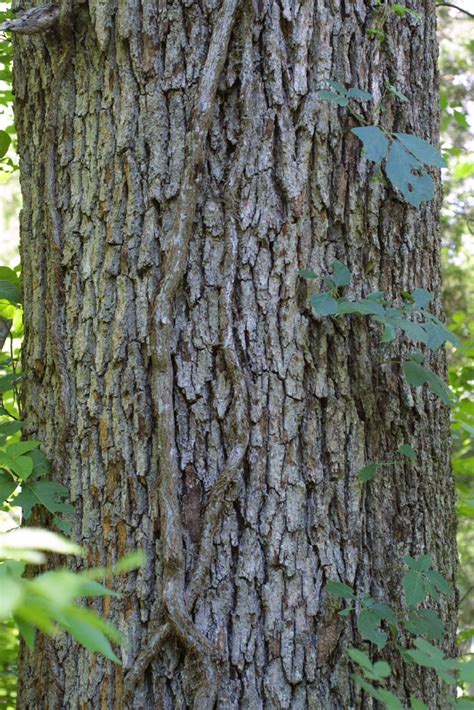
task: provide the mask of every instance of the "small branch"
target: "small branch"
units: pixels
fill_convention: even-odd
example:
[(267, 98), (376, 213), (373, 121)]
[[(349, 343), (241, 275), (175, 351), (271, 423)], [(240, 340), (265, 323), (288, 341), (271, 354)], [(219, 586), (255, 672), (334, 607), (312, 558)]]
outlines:
[(0, 31), (6, 31), (18, 34), (30, 35), (43, 32), (51, 28), (58, 21), (60, 13), (60, 9), (58, 5), (47, 3), (36, 7), (32, 8), (17, 18), (7, 21), (0, 25)]
[(451, 3), (444, 2), (436, 3), (436, 7), (446, 7), (454, 9), (460, 12), (465, 14), (469, 17), (473, 19), (474, 19), (474, 14), (458, 6)]

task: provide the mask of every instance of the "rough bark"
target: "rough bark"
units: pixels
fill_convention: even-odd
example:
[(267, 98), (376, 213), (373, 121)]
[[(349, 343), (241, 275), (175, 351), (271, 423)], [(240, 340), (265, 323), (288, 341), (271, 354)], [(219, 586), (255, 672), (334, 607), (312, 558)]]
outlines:
[[(398, 365), (385, 364), (400, 349), (380, 350), (376, 328), (358, 316), (335, 321), (316, 317), (308, 307), (309, 291), (296, 272), (305, 266), (325, 275), (335, 256), (353, 271), (352, 297), (380, 288), (392, 296), (418, 286), (440, 293), (438, 203), (410, 209), (388, 187), (374, 182), (347, 112), (317, 99), (327, 77), (371, 91), (379, 99), (388, 80), (409, 97), (409, 104), (389, 103), (383, 123), (436, 141), (438, 120), (434, 2), (417, 0), (412, 5), (421, 19), (389, 17), (383, 44), (367, 34), (380, 13), (369, 0), (200, 0), (91, 0), (61, 7), (60, 22), (48, 32), (15, 40), (15, 93), (24, 205), (21, 222), (25, 322), (24, 371), (27, 432), (42, 440), (53, 464), (53, 477), (69, 486), (77, 514), (75, 536), (88, 551), (87, 564), (109, 564), (139, 546), (149, 555), (145, 569), (115, 584), (123, 598), (104, 602), (103, 611), (126, 633), (130, 644), (122, 649), (123, 669), (72, 644), (68, 638), (40, 639), (34, 655), (21, 651), (19, 708), (276, 708), (344, 710), (374, 706), (354, 685), (344, 649), (360, 642), (354, 626), (338, 616), (338, 605), (324, 592), (328, 579), (339, 579), (397, 606), (401, 598), (402, 555), (431, 552), (438, 568), (453, 582), (455, 564), (453, 490), (449, 467), (448, 412), (436, 397), (403, 384)], [(446, 708), (446, 695), (431, 672), (395, 664), (393, 688), (404, 701), (413, 691), (433, 708)], [(362, 487), (355, 474), (366, 462), (389, 460), (401, 442), (413, 445), (419, 458), (384, 471), (375, 482)], [(449, 628), (448, 651), (453, 652), (454, 609), (442, 607)], [(445, 363), (440, 355), (432, 365), (443, 373)]]

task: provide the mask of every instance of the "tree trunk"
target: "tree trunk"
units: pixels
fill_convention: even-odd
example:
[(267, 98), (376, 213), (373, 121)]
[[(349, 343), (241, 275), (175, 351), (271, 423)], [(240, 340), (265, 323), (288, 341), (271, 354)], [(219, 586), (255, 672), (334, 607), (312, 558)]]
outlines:
[[(448, 411), (437, 397), (405, 384), (398, 365), (385, 362), (401, 349), (381, 350), (377, 328), (363, 317), (320, 318), (308, 306), (310, 289), (297, 273), (306, 266), (325, 276), (336, 257), (353, 271), (350, 298), (381, 288), (391, 297), (420, 286), (440, 295), (438, 201), (414, 209), (399, 199), (390, 187), (377, 181), (350, 128), (357, 125), (345, 109), (319, 101), (318, 92), (329, 78), (372, 92), (378, 101), (388, 80), (409, 97), (409, 103), (389, 102), (380, 117), (369, 104), (360, 104), (367, 120), (437, 142), (438, 115), (434, 0), (416, 0), (411, 4), (421, 18), (389, 16), (383, 43), (367, 31), (378, 26), (381, 10), (368, 0), (206, 0), (198, 4), (187, 0), (92, 0), (63, 7), (56, 27), (15, 41), (15, 93), (24, 205), (21, 221), (25, 330), (24, 350), (26, 433), (44, 441), (55, 479), (69, 486), (76, 513), (75, 538), (87, 549), (87, 565), (109, 564), (137, 547), (147, 551), (146, 568), (113, 584), (124, 595), (99, 607), (130, 639), (119, 668), (73, 644), (68, 637), (38, 640), (35, 654), (21, 650), (19, 709), (281, 708), (327, 710), (376, 707), (354, 683), (345, 648), (362, 643), (352, 622), (337, 615), (341, 606), (324, 590), (329, 579), (340, 580), (391, 604), (400, 605), (404, 555), (431, 552), (436, 566), (453, 583), (455, 569), (453, 487), (450, 475)], [(412, 692), (433, 708), (446, 709), (446, 694), (431, 671), (392, 661), (394, 672), (390, 686), (404, 703)], [(383, 470), (375, 481), (362, 486), (356, 473), (367, 462), (389, 460), (402, 442), (414, 446), (419, 458)], [(441, 607), (449, 628), (446, 652), (453, 652), (455, 618), (452, 605)], [(442, 374), (445, 362), (440, 354), (432, 365)]]

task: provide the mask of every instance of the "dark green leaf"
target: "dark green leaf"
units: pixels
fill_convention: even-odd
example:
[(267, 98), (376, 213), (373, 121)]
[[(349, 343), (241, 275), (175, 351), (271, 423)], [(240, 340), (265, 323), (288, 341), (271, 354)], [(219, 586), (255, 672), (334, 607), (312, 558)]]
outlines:
[(365, 481), (369, 481), (374, 479), (380, 466), (380, 463), (372, 463), (367, 465), (360, 469), (357, 475), (359, 480)]
[(407, 605), (410, 607), (414, 607), (425, 600), (427, 593), (425, 583), (422, 574), (414, 570), (410, 569), (403, 577), (403, 584)]
[(356, 595), (354, 595), (352, 588), (347, 585), (343, 583), (338, 581), (330, 580), (327, 584), (327, 592), (337, 597), (347, 599), (356, 599)]
[(385, 134), (380, 129), (375, 126), (368, 126), (366, 127), (361, 127), (353, 128), (352, 131), (362, 142), (364, 147), (364, 153), (368, 160), (379, 163), (386, 157), (389, 146), (389, 142)]
[(411, 459), (416, 459), (417, 454), (415, 450), (410, 446), (406, 444), (402, 444), (398, 449), (399, 453)]
[(11, 303), (16, 305), (16, 304), (20, 303), (20, 294), (18, 286), (14, 283), (9, 282), (11, 281), (0, 280), (0, 300), (6, 300)]
[(392, 95), (396, 96), (400, 101), (404, 102), (408, 102), (409, 99), (402, 93), (393, 85), (389, 83), (387, 83), (387, 87)]
[(12, 477), (10, 474), (5, 471), (0, 469), (0, 506), (10, 497), (16, 488), (18, 484)]
[(16, 374), (7, 374), (0, 377), (0, 394), (4, 394), (12, 390), (16, 384), (20, 381), (21, 377)]
[(385, 704), (387, 710), (404, 710), (403, 706), (396, 696), (390, 692), (381, 688), (377, 688), (356, 674), (354, 677), (358, 685), (364, 689), (370, 696)]
[(22, 507), (23, 517), (27, 519), (31, 514), (33, 506), (37, 504), (42, 504), (50, 513), (69, 512), (73, 512), (74, 507), (61, 501), (68, 497), (69, 493), (66, 487), (54, 481), (37, 480), (22, 485), (22, 490), (15, 500), (16, 504)]
[(430, 584), (434, 586), (440, 593), (444, 594), (449, 597), (453, 597), (454, 593), (453, 590), (441, 573), (435, 570), (428, 570), (425, 572), (425, 576)]
[(38, 478), (44, 476), (48, 474), (50, 470), (50, 465), (48, 460), (44, 453), (37, 449), (29, 452), (27, 456), (32, 459), (33, 463), (33, 472), (31, 477)]
[(357, 620), (357, 625), (362, 638), (366, 639), (375, 644), (380, 649), (384, 648), (387, 642), (387, 634), (379, 629), (380, 620), (377, 614), (371, 610), (367, 609), (363, 609), (360, 613)]
[(0, 131), (0, 159), (4, 157), (7, 152), (9, 147), (11, 143), (11, 139), (9, 135), (5, 131), (1, 130)]
[(298, 271), (298, 275), (303, 278), (310, 279), (315, 279), (318, 277), (317, 276), (314, 271), (313, 271), (309, 269), (303, 269)]
[(415, 635), (425, 635), (431, 640), (440, 640), (444, 637), (445, 629), (443, 622), (432, 609), (421, 609), (419, 610), (409, 612), (407, 619), (405, 622), (405, 628), (411, 633)]

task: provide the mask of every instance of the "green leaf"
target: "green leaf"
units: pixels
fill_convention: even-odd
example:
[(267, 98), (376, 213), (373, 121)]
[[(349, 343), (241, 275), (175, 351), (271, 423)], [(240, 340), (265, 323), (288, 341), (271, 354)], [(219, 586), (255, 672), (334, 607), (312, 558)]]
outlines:
[(11, 139), (9, 135), (4, 130), (0, 130), (0, 159), (4, 157), (6, 154), (11, 143)]
[(366, 639), (375, 644), (380, 651), (386, 644), (388, 639), (387, 634), (379, 629), (380, 620), (379, 620), (378, 615), (369, 609), (363, 609), (360, 613), (357, 620), (357, 625), (362, 638)]
[(38, 448), (40, 445), (39, 441), (30, 440), (28, 441), (23, 441), (10, 444), (6, 446), (5, 451), (7, 455), (13, 457), (11, 458), (16, 458), (26, 453)]
[(89, 650), (95, 653), (99, 653), (109, 660), (117, 664), (121, 665), (121, 661), (113, 652), (109, 641), (101, 629), (97, 625), (98, 616), (85, 609), (73, 607), (63, 616), (64, 620), (63, 625), (68, 632), (80, 643)]
[(414, 303), (419, 308), (426, 308), (432, 300), (432, 295), (426, 289), (422, 288), (416, 288), (413, 293)]
[(374, 96), (370, 93), (359, 89), (359, 88), (354, 87), (349, 89), (347, 96), (350, 100), (351, 98), (363, 101), (373, 100)]
[(429, 583), (435, 587), (437, 591), (451, 598), (455, 594), (452, 588), (446, 580), (441, 573), (435, 570), (428, 570), (425, 572), (425, 576)]
[(441, 167), (447, 167), (446, 163), (443, 159), (438, 151), (428, 142), (413, 134), (395, 133), (396, 137), (411, 154), (421, 163), (430, 166)]
[(136, 550), (127, 554), (113, 566), (113, 574), (124, 574), (137, 569), (142, 568), (146, 561), (146, 556), (143, 550)]
[(448, 684), (453, 685), (456, 683), (456, 679), (447, 671), (459, 669), (460, 663), (454, 659), (445, 659), (442, 651), (423, 639), (416, 638), (415, 643), (416, 649), (406, 649), (406, 653), (407, 657), (419, 665), (423, 667), (431, 668), (436, 670), (440, 678)]
[(428, 706), (426, 704), (415, 697), (410, 695), (411, 710), (429, 710)]
[(358, 137), (362, 141), (364, 148), (364, 153), (367, 159), (376, 163), (379, 163), (386, 157), (389, 146), (389, 142), (385, 134), (380, 129), (375, 126), (368, 126), (366, 127), (361, 127), (353, 128), (352, 133)]
[(408, 102), (410, 100), (393, 85), (387, 82), (386, 86), (391, 94), (397, 97), (400, 101), (404, 102)]
[(337, 287), (344, 287), (350, 284), (352, 275), (348, 268), (336, 259), (332, 262), (333, 278), (334, 282)]
[(5, 620), (10, 617), (21, 603), (23, 596), (23, 586), (18, 580), (11, 576), (6, 576), (2, 578), (1, 584), (0, 605), (0, 620)]
[(0, 280), (7, 281), (19, 285), (19, 278), (15, 271), (9, 267), (5, 266), (0, 266)]
[(451, 338), (447, 337), (446, 329), (444, 327), (434, 323), (426, 323), (424, 327), (427, 333), (427, 338), (426, 343), (427, 347), (434, 351), (435, 351)]
[(403, 444), (399, 446), (398, 451), (400, 454), (405, 456), (411, 459), (416, 459), (417, 454), (415, 450), (410, 446), (406, 444)]
[(439, 377), (419, 363), (418, 363), (411, 358), (402, 363), (402, 368), (408, 383), (413, 386), (417, 387), (426, 383), (435, 394), (447, 405), (451, 407), (457, 396), (452, 391)]
[(372, 697), (373, 697), (386, 705), (387, 710), (404, 710), (403, 706), (396, 696), (390, 692), (381, 688), (377, 688), (363, 679), (362, 677), (355, 675), (354, 677), (357, 684), (361, 687)]
[(35, 640), (36, 632), (34, 626), (31, 624), (14, 615), (13, 617), (16, 625), (29, 650), (34, 651)]
[(364, 481), (369, 481), (374, 479), (379, 469), (381, 464), (377, 463), (372, 463), (367, 465), (360, 469), (357, 475), (359, 480)]
[(7, 468), (22, 480), (24, 480), (29, 477), (33, 469), (33, 461), (27, 457), (19, 457), (15, 459), (0, 451), (0, 466)]
[(425, 635), (431, 640), (440, 640), (443, 638), (445, 631), (444, 623), (432, 609), (422, 609), (415, 611), (410, 611), (404, 625), (409, 632), (415, 635)]
[(0, 300), (6, 300), (11, 303), (16, 305), (20, 303), (20, 292), (18, 286), (10, 281), (0, 280)]
[(369, 600), (365, 599), (363, 603), (366, 607), (371, 609), (378, 617), (381, 620), (386, 620), (393, 624), (397, 622), (397, 616), (389, 606), (383, 603), (376, 601), (369, 596)]
[(413, 607), (425, 600), (427, 593), (424, 581), (422, 574), (414, 570), (410, 569), (403, 577), (403, 584), (407, 605), (408, 607)]
[(0, 394), (4, 394), (12, 390), (16, 384), (21, 380), (20, 376), (16, 374), (7, 374), (0, 377)]
[(353, 660), (360, 666), (366, 670), (371, 671), (373, 666), (372, 662), (366, 653), (355, 648), (347, 648), (347, 653), (350, 657)]
[(392, 185), (400, 191), (406, 201), (411, 205), (418, 208), (422, 202), (429, 201), (434, 198), (435, 190), (434, 183), (430, 175), (422, 170), (422, 164), (409, 153), (403, 147), (399, 142), (394, 141), (391, 146), (385, 168), (386, 174)]
[(344, 86), (339, 82), (332, 80), (326, 79), (326, 83), (338, 93), (344, 95), (346, 94), (346, 90)]
[(0, 470), (0, 505), (2, 505), (13, 493), (17, 487), (18, 483), (14, 481), (11, 475), (5, 471)]
[(472, 684), (474, 683), (474, 659), (467, 662), (461, 662), (458, 679), (462, 682)]
[(403, 330), (409, 339), (416, 343), (417, 342), (426, 343), (428, 338), (427, 333), (423, 326), (408, 320), (403, 319), (399, 319), (398, 322), (399, 327)]
[(356, 599), (356, 596), (353, 592), (351, 587), (343, 583), (334, 580), (330, 580), (327, 584), (326, 588), (328, 593), (334, 596), (345, 599)]
[(317, 276), (315, 272), (309, 269), (303, 269), (298, 271), (298, 275), (303, 278), (310, 279), (317, 279)]
[(458, 698), (455, 702), (453, 701), (452, 705), (458, 710), (474, 710), (474, 702), (471, 700), (467, 698)]
[(332, 297), (329, 292), (311, 295), (310, 302), (314, 310), (319, 314), (323, 316), (326, 316), (334, 314), (337, 312), (338, 305), (336, 299)]
[(343, 107), (348, 105), (348, 99), (344, 96), (325, 90), (320, 90), (318, 93), (320, 99), (324, 101), (331, 102)]
[(32, 507), (37, 504), (42, 504), (50, 513), (73, 512), (74, 508), (69, 504), (63, 503), (62, 499), (69, 497), (69, 490), (64, 486), (54, 481), (37, 480), (24, 484), (20, 493), (15, 499), (15, 503), (23, 508), (23, 516), (27, 519), (31, 515)]
[(354, 314), (367, 315), (383, 315), (385, 312), (384, 307), (379, 303), (375, 301), (367, 299), (363, 299), (357, 302), (353, 301), (348, 301), (342, 298), (337, 300), (337, 314), (340, 315)]
[(35, 478), (41, 477), (47, 475), (50, 470), (50, 465), (48, 460), (45, 454), (41, 450), (36, 449), (29, 452), (27, 455), (33, 462), (33, 472), (31, 476)]

